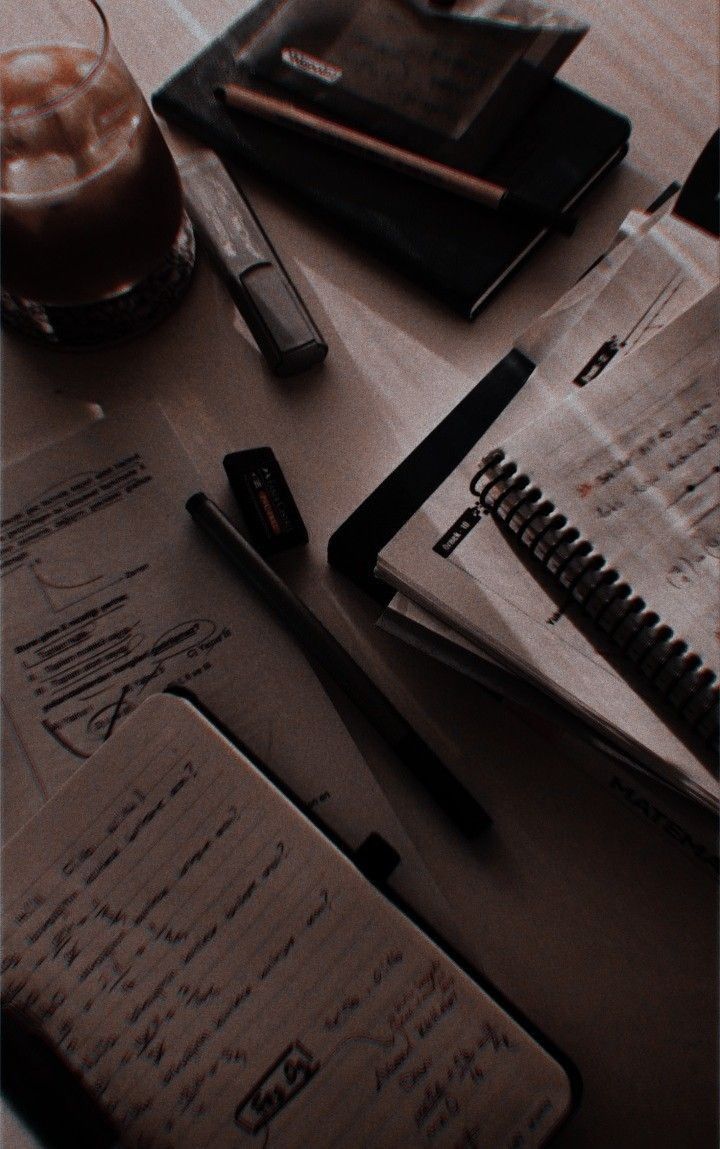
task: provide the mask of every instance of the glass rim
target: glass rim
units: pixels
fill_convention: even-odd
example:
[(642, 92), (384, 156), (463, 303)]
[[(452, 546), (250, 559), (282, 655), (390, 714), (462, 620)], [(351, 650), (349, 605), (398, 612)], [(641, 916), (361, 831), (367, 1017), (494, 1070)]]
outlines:
[[(86, 0), (94, 8), (100, 20), (100, 47), (99, 52), (89, 72), (60, 95), (51, 100), (44, 101), (22, 111), (4, 114), (2, 102), (0, 102), (0, 125), (7, 125), (24, 121), (50, 114), (90, 86), (98, 72), (107, 60), (110, 46), (110, 34), (108, 21), (103, 10), (97, 0)], [(13, 52), (11, 47), (7, 52)]]

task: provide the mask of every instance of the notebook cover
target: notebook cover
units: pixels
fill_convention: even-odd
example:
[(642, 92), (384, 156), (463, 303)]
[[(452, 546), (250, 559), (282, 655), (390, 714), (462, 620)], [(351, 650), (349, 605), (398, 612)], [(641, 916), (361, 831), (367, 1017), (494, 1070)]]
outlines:
[(714, 235), (720, 236), (720, 131), (716, 131), (709, 139), (688, 176), (673, 209), (674, 213)]
[(373, 575), (379, 551), (385, 546), (455, 468), (526, 382), (534, 368), (533, 361), (514, 348), (486, 375), (334, 532), (328, 543), (328, 562), (385, 606), (395, 591)]
[[(250, 37), (283, 0), (266, 0), (236, 22), (161, 87), (151, 98), (156, 112), (192, 132), (229, 159), (246, 164), (288, 190), (372, 250), (466, 318), (471, 318), (546, 234), (537, 224), (508, 218), (468, 200), (286, 128), (228, 110), (215, 99), (214, 90), (221, 83), (242, 79), (236, 57)], [(533, 198), (554, 211), (565, 207), (577, 198), (626, 153), (630, 126), (628, 119), (555, 78), (544, 96), (486, 167), (487, 178)], [(251, 81), (260, 90), (270, 90), (259, 80)]]

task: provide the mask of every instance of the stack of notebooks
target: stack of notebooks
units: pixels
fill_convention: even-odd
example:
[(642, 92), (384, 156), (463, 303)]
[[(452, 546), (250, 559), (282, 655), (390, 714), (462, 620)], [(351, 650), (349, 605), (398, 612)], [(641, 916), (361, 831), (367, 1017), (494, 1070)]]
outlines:
[[(555, 73), (587, 29), (535, 0), (450, 7), (419, 0), (342, 0), (323, 6), (307, 0), (261, 0), (160, 88), (153, 96), (154, 110), (216, 149), (231, 167), (252, 167), (341, 228), (342, 235), (360, 242), (460, 314), (471, 319), (549, 232), (546, 222), (571, 208), (626, 153), (630, 127), (627, 118), (559, 80)], [(493, 184), (534, 210), (508, 214), (418, 177), (418, 171), (378, 161), (374, 143), (391, 147)], [(316, 126), (320, 119), (365, 142), (348, 149)], [(231, 85), (242, 98), (241, 109), (217, 98)]]
[(357, 559), (357, 539), (365, 532), (366, 561), (374, 541), (374, 578), (397, 592), (380, 621), (388, 629), (514, 698), (557, 718), (711, 809), (717, 806), (718, 679), (720, 652), (717, 610), (720, 568), (719, 364), (717, 240), (671, 213), (652, 218), (634, 212), (608, 255), (522, 337), (510, 353), (332, 538), (329, 559), (347, 571)]

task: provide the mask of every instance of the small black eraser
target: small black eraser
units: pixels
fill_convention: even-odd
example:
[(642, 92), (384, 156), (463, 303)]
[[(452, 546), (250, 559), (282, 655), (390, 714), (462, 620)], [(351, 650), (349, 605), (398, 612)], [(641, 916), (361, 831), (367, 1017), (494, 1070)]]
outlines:
[(280, 466), (271, 448), (261, 447), (230, 453), (224, 457), (223, 464), (232, 490), (244, 518), (250, 540), (260, 553), (266, 555), (277, 553), (308, 542), (308, 533)]

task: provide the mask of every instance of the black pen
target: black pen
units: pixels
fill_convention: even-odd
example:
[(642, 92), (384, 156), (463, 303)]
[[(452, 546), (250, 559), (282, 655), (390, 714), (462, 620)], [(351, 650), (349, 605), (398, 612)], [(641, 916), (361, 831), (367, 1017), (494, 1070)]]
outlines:
[(404, 764), (418, 777), (439, 804), (467, 837), (474, 837), (491, 825), (491, 819), (474, 797), (456, 780), (432, 749), (425, 743), (345, 649), (254, 549), (215, 503), (201, 491), (190, 497), (185, 507), (197, 523), (218, 545), (231, 560), (240, 574), (266, 602), (284, 625), (295, 637), (308, 655), (326, 670), (375, 727)]
[(31, 1016), (16, 1008), (3, 1006), (0, 1023), (0, 1087), (8, 1102), (27, 1127), (50, 1149), (119, 1149), (121, 1142), (118, 1130), (79, 1076), (66, 1061), (61, 1051), (54, 1047)]

